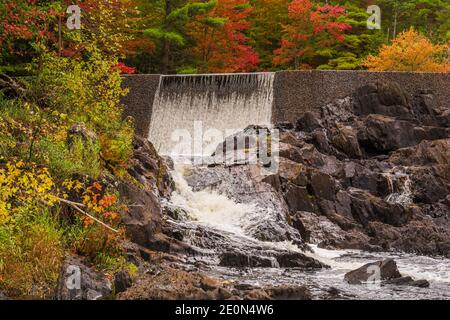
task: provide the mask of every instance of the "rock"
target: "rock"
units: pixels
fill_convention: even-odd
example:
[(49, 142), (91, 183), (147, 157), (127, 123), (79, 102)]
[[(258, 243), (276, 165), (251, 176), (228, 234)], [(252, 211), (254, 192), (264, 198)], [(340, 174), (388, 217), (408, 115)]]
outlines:
[(132, 279), (128, 272), (124, 270), (121, 270), (114, 275), (114, 290), (116, 294), (126, 291), (132, 284)]
[(329, 175), (318, 170), (310, 170), (310, 184), (312, 191), (313, 195), (318, 198), (326, 199), (332, 201), (336, 199), (337, 186), (335, 180)]
[(364, 226), (367, 226), (370, 221), (378, 221), (398, 227), (406, 224), (410, 219), (412, 215), (411, 211), (399, 204), (394, 204), (388, 203), (384, 200), (374, 196), (371, 194), (365, 191), (357, 189), (349, 189), (351, 201), (352, 214), (355, 219)]
[(385, 116), (372, 114), (367, 117), (364, 121), (364, 126), (358, 134), (360, 143), (367, 153), (385, 153), (402, 148), (412, 146), (419, 142), (416, 131), (414, 129), (414, 125), (410, 122), (397, 119)]
[(232, 298), (229, 291), (220, 280), (216, 280), (198, 272), (187, 272), (169, 267), (165, 267), (154, 275), (144, 275), (134, 282), (132, 286), (127, 290), (117, 295), (118, 300), (200, 300), (223, 299)]
[(278, 254), (276, 258), (278, 262), (279, 267), (284, 268), (295, 268), (316, 269), (320, 269), (328, 266), (321, 263), (313, 258), (307, 256), (301, 253), (295, 252), (285, 252), (287, 253)]
[(321, 128), (322, 126), (314, 113), (310, 112), (306, 112), (297, 120), (295, 130), (300, 131), (311, 132), (318, 128)]
[(370, 280), (389, 280), (399, 278), (402, 276), (398, 270), (396, 263), (393, 259), (386, 259), (386, 260), (369, 263), (355, 270), (349, 272), (345, 274), (344, 279), (350, 284), (361, 284)]
[(105, 275), (88, 266), (82, 258), (75, 256), (68, 256), (65, 260), (62, 266), (58, 281), (55, 297), (58, 300), (97, 300), (106, 298), (112, 294), (111, 284)]
[(426, 288), (430, 285), (428, 281), (423, 279), (415, 281), (414, 279), (409, 276), (402, 276), (402, 277), (386, 281), (385, 283), (388, 284), (396, 285), (401, 286), (412, 286), (417, 287)]
[(86, 142), (94, 143), (98, 140), (97, 139), (96, 133), (88, 129), (84, 123), (76, 123), (69, 128), (67, 136), (67, 143), (69, 147), (72, 147), (75, 140), (77, 139), (81, 139), (81, 141)]
[(412, 119), (412, 111), (406, 94), (396, 82), (378, 82), (366, 85), (357, 89), (353, 97), (354, 105), (354, 114), (361, 116), (372, 114), (377, 114), (401, 118), (404, 119)]
[(429, 218), (424, 218), (421, 220), (415, 220), (411, 221), (405, 226), (398, 228), (379, 222), (371, 222), (367, 227), (367, 232), (371, 237), (373, 243), (376, 243), (384, 248), (384, 250), (396, 250), (426, 255), (449, 255), (450, 251), (450, 237), (445, 228), (439, 227)]
[(219, 265), (221, 266), (241, 268), (249, 267), (252, 268), (268, 268), (277, 266), (277, 262), (275, 258), (257, 256), (246, 253), (234, 252), (226, 252), (221, 255)]
[(121, 198), (128, 203), (133, 205), (128, 212), (125, 212), (122, 216), (122, 222), (125, 227), (127, 236), (130, 240), (144, 247), (148, 247), (155, 235), (161, 231), (161, 217), (162, 211), (158, 197), (151, 192), (143, 189), (129, 182), (121, 182), (118, 187)]
[(301, 286), (292, 286), (284, 285), (286, 286), (281, 286), (269, 288), (264, 289), (272, 299), (277, 300), (312, 300), (312, 295), (308, 288)]
[(172, 165), (171, 161), (160, 157), (151, 142), (146, 139), (136, 135), (133, 141), (133, 155), (130, 161), (128, 172), (129, 172), (131, 176), (141, 183), (144, 189), (151, 191), (157, 191), (158, 195), (166, 198), (170, 196), (174, 189), (174, 183), (169, 172)]
[(292, 130), (294, 129), (294, 125), (292, 123), (288, 122), (282, 122), (275, 124), (275, 129), (277, 129), (281, 131)]
[(290, 212), (304, 211), (311, 212), (317, 212), (317, 206), (312, 195), (309, 194), (306, 187), (301, 187), (290, 183), (286, 188), (286, 192), (284, 193), (284, 197), (289, 208)]
[(0, 292), (0, 301), (10, 300), (1, 290)]
[(446, 166), (450, 165), (450, 139), (439, 139), (441, 140), (427, 141), (423, 141), (416, 146), (397, 150), (390, 156), (389, 161), (397, 165), (411, 166), (414, 165), (442, 165)]
[(331, 140), (334, 147), (335, 147), (339, 150), (345, 154), (350, 158), (362, 158), (362, 152), (359, 145), (357, 131), (353, 128), (349, 126), (342, 126), (338, 129), (337, 133), (333, 135)]

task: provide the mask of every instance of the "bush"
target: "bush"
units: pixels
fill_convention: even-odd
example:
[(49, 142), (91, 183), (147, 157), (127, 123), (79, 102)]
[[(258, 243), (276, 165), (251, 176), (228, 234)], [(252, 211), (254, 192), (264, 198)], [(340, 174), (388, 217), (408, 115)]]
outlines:
[(20, 207), (15, 217), (14, 223), (4, 224), (0, 224), (0, 290), (4, 291), (8, 296), (15, 297), (19, 297), (30, 296), (38, 298), (43, 298), (50, 297), (53, 293), (51, 288), (55, 288), (63, 256), (63, 247), (61, 239), (61, 231), (56, 220), (50, 215), (46, 208), (31, 207)]
[(75, 175), (87, 176), (93, 179), (97, 179), (101, 172), (100, 159), (100, 145), (96, 142), (88, 141), (84, 141), (80, 138), (74, 140), (70, 149), (65, 142), (57, 142), (45, 137), (39, 143), (39, 152), (44, 159), (44, 163), (47, 163), (52, 176), (61, 181), (72, 177)]

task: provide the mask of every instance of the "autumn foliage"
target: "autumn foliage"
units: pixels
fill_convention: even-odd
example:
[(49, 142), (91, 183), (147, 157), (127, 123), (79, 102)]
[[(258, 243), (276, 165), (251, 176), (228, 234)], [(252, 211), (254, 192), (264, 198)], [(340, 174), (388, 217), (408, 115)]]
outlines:
[(248, 0), (221, 0), (214, 9), (207, 14), (199, 17), (189, 25), (190, 29), (190, 35), (196, 40), (196, 45), (192, 50), (201, 62), (202, 72), (224, 73), (256, 71), (259, 63), (259, 57), (255, 50), (248, 44), (249, 40), (245, 33), (249, 29), (250, 25), (248, 18), (254, 9), (250, 6)]
[(311, 0), (295, 0), (289, 4), (289, 21), (284, 27), (283, 36), (281, 42), (281, 47), (275, 51), (274, 64), (296, 69), (303, 68), (310, 68), (313, 61), (316, 55), (317, 49), (330, 46), (336, 42), (340, 42), (344, 41), (343, 33), (347, 30), (351, 29), (351, 25), (337, 21), (340, 16), (345, 15), (345, 8), (341, 6), (332, 6), (328, 4), (323, 6), (315, 5)]
[(450, 70), (446, 58), (447, 46), (443, 45), (436, 45), (412, 28), (402, 33), (394, 40), (391, 45), (384, 45), (377, 56), (370, 55), (363, 63), (369, 70), (376, 71), (405, 71), (416, 72), (420, 71), (427, 72), (447, 72)]

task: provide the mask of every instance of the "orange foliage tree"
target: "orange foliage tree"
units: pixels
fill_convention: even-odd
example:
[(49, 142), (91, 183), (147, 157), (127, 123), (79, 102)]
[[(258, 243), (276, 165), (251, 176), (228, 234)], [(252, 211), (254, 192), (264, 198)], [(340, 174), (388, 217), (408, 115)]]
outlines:
[(275, 51), (274, 64), (283, 66), (289, 68), (301, 69), (314, 67), (314, 59), (318, 54), (319, 51), (331, 46), (337, 42), (345, 41), (344, 32), (351, 29), (350, 25), (339, 21), (339, 18), (345, 14), (345, 8), (341, 6), (334, 6), (327, 4), (323, 6), (317, 5), (309, 0), (295, 0), (290, 3), (288, 8), (289, 16), (289, 22), (284, 27), (284, 34), (281, 41), (281, 47)]
[(428, 38), (411, 28), (398, 35), (393, 41), (391, 45), (383, 45), (378, 55), (374, 56), (370, 55), (364, 62), (364, 66), (373, 71), (390, 71), (431, 72), (449, 72), (449, 66), (447, 58), (447, 45), (434, 45)]
[(196, 44), (194, 48), (190, 50), (200, 62), (200, 68), (199, 72), (211, 72), (215, 73), (236, 72), (247, 72), (256, 70), (259, 63), (259, 58), (256, 52), (248, 43), (248, 39), (244, 33), (250, 26), (248, 19), (253, 10), (247, 0), (219, 0), (216, 7), (205, 15), (199, 17), (189, 25), (190, 35), (194, 40)]

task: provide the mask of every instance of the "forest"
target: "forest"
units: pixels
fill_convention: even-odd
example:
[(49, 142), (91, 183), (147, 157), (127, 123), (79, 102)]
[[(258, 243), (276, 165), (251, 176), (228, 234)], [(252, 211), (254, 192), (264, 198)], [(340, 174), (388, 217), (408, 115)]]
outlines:
[[(150, 175), (152, 191), (167, 195), (167, 169), (148, 143), (138, 147), (132, 119), (123, 117), (122, 99), (128, 92), (121, 85), (123, 74), (174, 74), (241, 73), (310, 69), (329, 70), (418, 71), (449, 72), (450, 4), (449, 0), (348, 0), (344, 1), (282, 0), (77, 0), (80, 16), (67, 8), (74, 3), (68, 0), (0, 0), (0, 296), (16, 297), (53, 298), (64, 257), (73, 254), (80, 256), (111, 279), (121, 270), (132, 277), (138, 274), (138, 267), (126, 259), (127, 220), (132, 231), (137, 227), (129, 213), (138, 209), (126, 197), (132, 192), (152, 198), (154, 194), (144, 188), (131, 167), (146, 157), (138, 153), (138, 160), (132, 157), (143, 148), (154, 157), (144, 164), (157, 173)], [(373, 14), (368, 8), (375, 5), (380, 8), (380, 26), (370, 21)]]
[[(85, 37), (97, 37), (98, 48), (120, 59), (123, 72), (178, 74), (191, 73), (225, 73), (288, 70), (295, 69), (347, 70), (366, 69), (382, 70), (391, 68), (388, 57), (397, 60), (397, 69), (417, 70), (406, 62), (415, 59), (418, 52), (423, 56), (418, 58), (436, 61), (440, 66), (429, 65), (425, 71), (436, 71), (445, 67), (450, 36), (450, 4), (444, 0), (355, 0), (339, 1), (285, 0), (125, 0), (79, 1), (82, 16), (79, 30), (68, 30), (65, 26), (67, 15), (64, 11), (70, 3), (65, 1), (5, 0), (0, 6), (2, 29), (0, 33), (1, 56), (0, 63), (2, 69), (17, 74), (25, 73), (26, 66), (37, 53), (36, 45), (42, 41), (65, 57), (80, 56)], [(397, 47), (408, 46), (409, 50), (403, 50), (401, 55), (387, 48), (382, 63), (369, 58), (377, 55), (383, 46), (389, 46), (399, 36)], [(368, 21), (373, 14), (368, 8), (374, 5), (379, 7), (379, 26), (368, 28)], [(402, 58), (406, 65), (400, 66)]]

